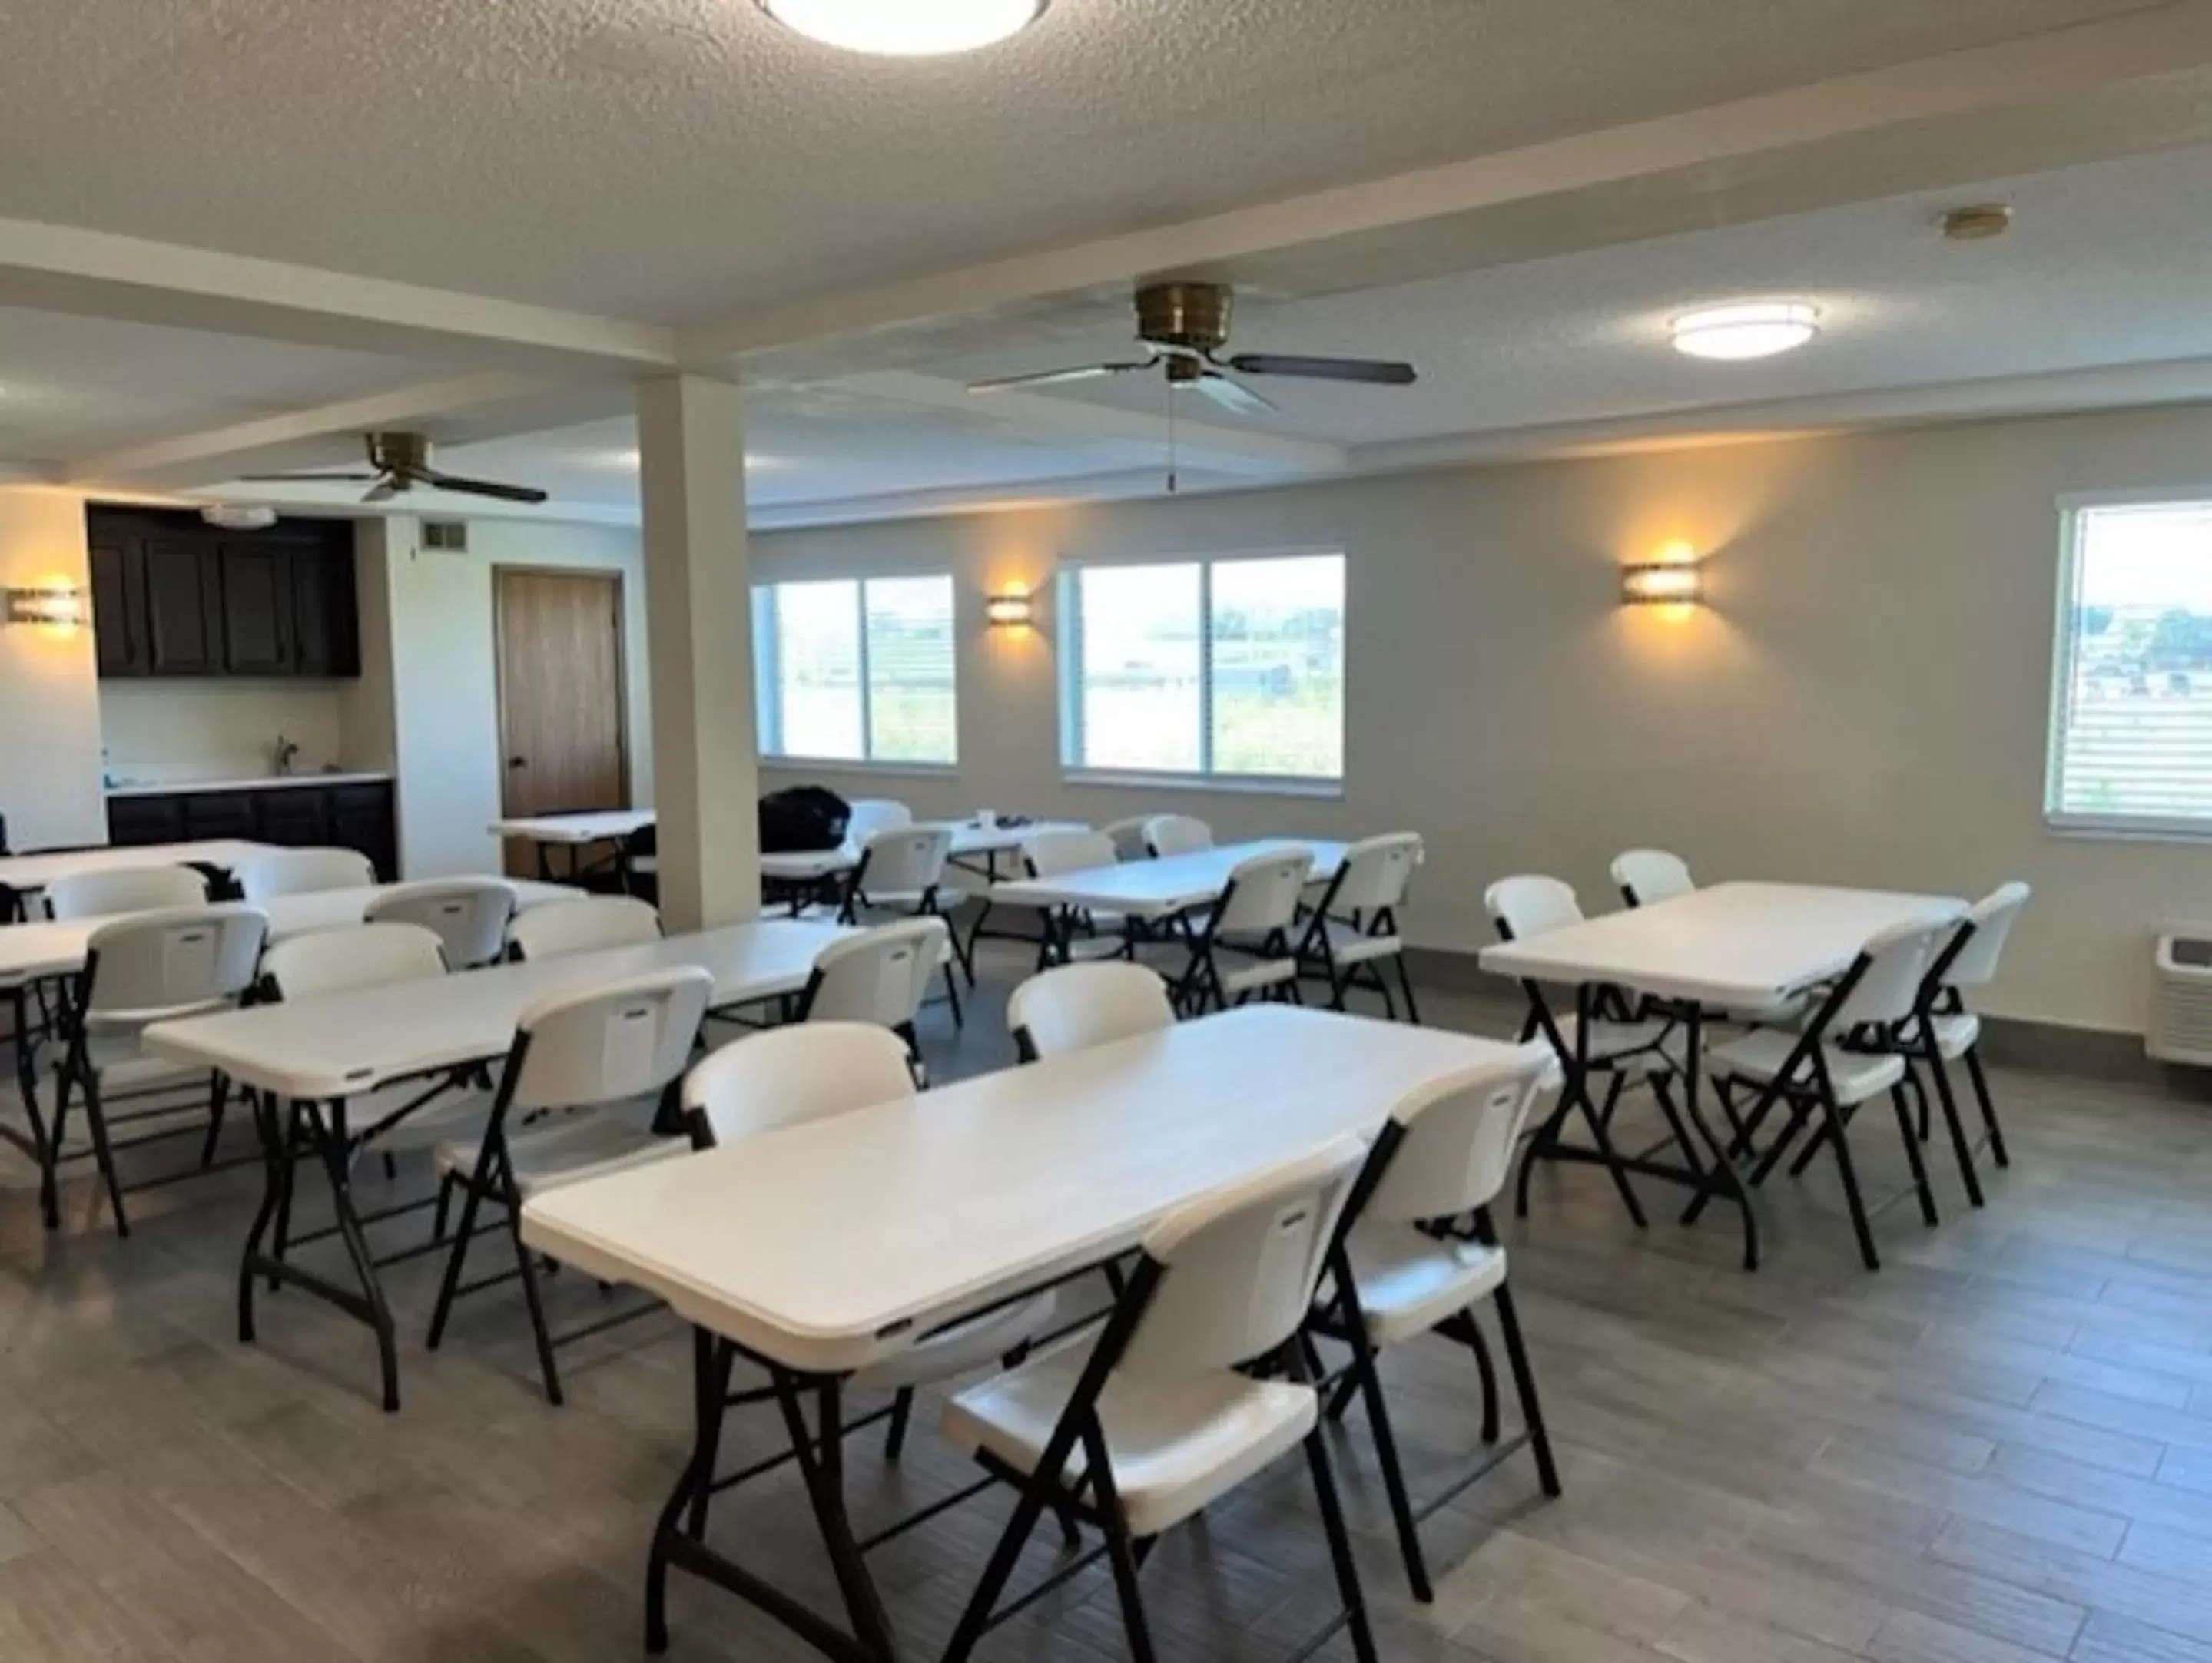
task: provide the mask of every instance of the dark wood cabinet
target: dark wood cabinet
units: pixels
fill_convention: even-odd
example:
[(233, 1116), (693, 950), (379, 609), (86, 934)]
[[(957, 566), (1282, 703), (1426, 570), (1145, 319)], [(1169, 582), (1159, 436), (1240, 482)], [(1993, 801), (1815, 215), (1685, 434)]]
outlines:
[(101, 677), (354, 677), (360, 672), (350, 522), (288, 519), (262, 532), (222, 532), (190, 514), (93, 504), (87, 511), (96, 654)]
[(297, 784), (229, 791), (173, 792), (110, 797), (106, 804), (110, 842), (121, 847), (208, 839), (245, 839), (283, 847), (337, 847), (355, 849), (369, 857), (383, 882), (397, 877), (397, 838), (392, 786), (387, 781), (356, 781), (325, 786), (307, 778)]

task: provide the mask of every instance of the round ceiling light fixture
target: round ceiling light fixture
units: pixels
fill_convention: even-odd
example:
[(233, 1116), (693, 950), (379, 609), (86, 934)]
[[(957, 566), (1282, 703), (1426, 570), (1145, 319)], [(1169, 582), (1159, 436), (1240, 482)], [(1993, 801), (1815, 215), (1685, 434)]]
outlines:
[(1819, 334), (1818, 309), (1808, 303), (1795, 301), (1755, 301), (1706, 308), (1683, 314), (1672, 322), (1672, 339), (1676, 350), (1690, 356), (1740, 362), (1778, 355), (1805, 345)]
[(763, 9), (770, 16), (799, 33), (836, 47), (872, 55), (931, 56), (973, 51), (1010, 38), (1042, 16), (1051, 0), (757, 0)]

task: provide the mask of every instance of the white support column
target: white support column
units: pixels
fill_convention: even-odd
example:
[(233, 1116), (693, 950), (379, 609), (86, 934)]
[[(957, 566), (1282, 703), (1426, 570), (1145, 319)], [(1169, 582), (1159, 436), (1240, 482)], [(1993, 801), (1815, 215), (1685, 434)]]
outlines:
[(759, 904), (754, 677), (746, 541), (742, 398), (737, 385), (685, 374), (644, 382), (638, 391), (640, 462), (661, 909), (672, 932), (726, 924), (753, 916)]

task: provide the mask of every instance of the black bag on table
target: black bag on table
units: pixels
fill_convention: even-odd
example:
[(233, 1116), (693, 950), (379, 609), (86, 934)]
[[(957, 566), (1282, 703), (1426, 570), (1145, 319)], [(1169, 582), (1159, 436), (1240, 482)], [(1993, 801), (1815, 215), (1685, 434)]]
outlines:
[(759, 846), (763, 853), (793, 853), (835, 848), (842, 842), (850, 817), (849, 804), (836, 792), (817, 786), (799, 786), (773, 792), (761, 798), (758, 807)]

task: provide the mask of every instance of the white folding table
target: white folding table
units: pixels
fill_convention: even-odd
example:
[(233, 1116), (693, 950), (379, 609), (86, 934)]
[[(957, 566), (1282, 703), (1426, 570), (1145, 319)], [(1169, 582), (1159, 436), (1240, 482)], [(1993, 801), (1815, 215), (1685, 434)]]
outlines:
[(245, 862), (280, 851), (276, 846), (245, 840), (211, 840), (191, 842), (98, 847), (0, 856), (0, 918), (18, 914), (22, 900), (58, 880), (88, 873), (167, 865), (194, 865), (216, 869), (227, 874)]
[(657, 822), (653, 810), (630, 810), (587, 811), (496, 819), (488, 826), (489, 834), (500, 839), (526, 841), (536, 847), (540, 877), (552, 879), (550, 850), (557, 846), (574, 851), (598, 842), (612, 842), (622, 847), (633, 835)]
[[(1001, 822), (987, 826), (975, 820), (962, 821), (919, 821), (913, 823), (919, 828), (943, 828), (952, 833), (951, 860), (966, 865), (981, 858), (986, 865), (973, 871), (987, 879), (994, 878), (997, 858), (1018, 849), (1028, 838), (1045, 832), (1089, 829), (1079, 822), (1059, 821), (1030, 821), (1012, 825)], [(760, 862), (764, 879), (792, 884), (817, 883), (850, 871), (859, 862), (860, 850), (849, 841), (830, 849), (763, 853)]]
[[(1530, 998), (1533, 1017), (1558, 1050), (1569, 1077), (1555, 1111), (1527, 1146), (1518, 1179), (1516, 1205), (1525, 1217), (1533, 1162), (1540, 1158), (1587, 1162), (1607, 1167), (1638, 1225), (1645, 1220), (1627, 1175), (1632, 1173), (1689, 1185), (1697, 1191), (1684, 1217), (1693, 1219), (1715, 1193), (1737, 1202), (1743, 1219), (1746, 1269), (1757, 1267), (1757, 1222), (1734, 1159), (1735, 1144), (1717, 1141), (1699, 1110), (1702, 1028), (1709, 1011), (1768, 1008), (1845, 974), (1871, 937), (1903, 923), (1944, 923), (1964, 916), (1966, 902), (1944, 896), (1796, 884), (1735, 881), (1700, 889), (1667, 901), (1594, 918), (1529, 938), (1494, 944), (1479, 955), (1483, 968), (1521, 980)], [(1688, 1165), (1680, 1167), (1615, 1152), (1588, 1089), (1588, 1037), (1602, 989), (1621, 988), (1662, 1006), (1682, 1029), (1686, 1046), (1683, 1087), (1687, 1126), (1713, 1157), (1704, 1162), (1687, 1136), (1679, 1138)], [(1547, 986), (1575, 988), (1577, 1021), (1571, 1039), (1564, 1033), (1542, 990)], [(1568, 1114), (1578, 1110), (1592, 1129), (1594, 1149), (1565, 1144), (1559, 1136)]]
[[(1176, 1205), (1352, 1133), (1371, 1136), (1405, 1094), (1438, 1076), (1512, 1054), (1510, 1047), (1465, 1035), (1301, 1008), (1255, 1005), (745, 1140), (743, 1144), (548, 1192), (525, 1205), (521, 1234), (528, 1245), (591, 1276), (649, 1290), (694, 1326), (699, 1336), (697, 1446), (656, 1527), (648, 1580), (648, 1644), (665, 1642), (659, 1618), (667, 1565), (676, 1563), (751, 1600), (832, 1656), (888, 1660), (894, 1645), (835, 1482), (846, 1375), (936, 1328), (1117, 1257)], [(705, 1514), (731, 1359), (738, 1351), (766, 1366), (790, 1415), (804, 1390), (817, 1396), (823, 1480), (809, 1488), (843, 1589), (851, 1632), (839, 1628), (704, 1544)]]
[[(492, 967), (377, 988), (328, 994), (155, 1024), (145, 1030), (143, 1047), (154, 1056), (220, 1071), (255, 1095), (268, 1170), (268, 1188), (242, 1253), (239, 1285), (241, 1339), (253, 1338), (252, 1290), (257, 1274), (301, 1285), (366, 1323), (378, 1333), (386, 1409), (398, 1407), (397, 1356), (392, 1321), (350, 1197), (349, 1170), (362, 1133), (383, 1127), (348, 1129), (344, 1100), (388, 1084), (444, 1075), (505, 1057), (524, 1011), (546, 996), (670, 968), (701, 967), (714, 977), (711, 1008), (722, 1011), (803, 992), (821, 948), (851, 932), (835, 924), (774, 919), (637, 945)], [(322, 1148), (339, 1227), (361, 1288), (356, 1293), (261, 1249), (289, 1177), (289, 1153), (276, 1111), (279, 1102), (323, 1106), (329, 1119)]]

